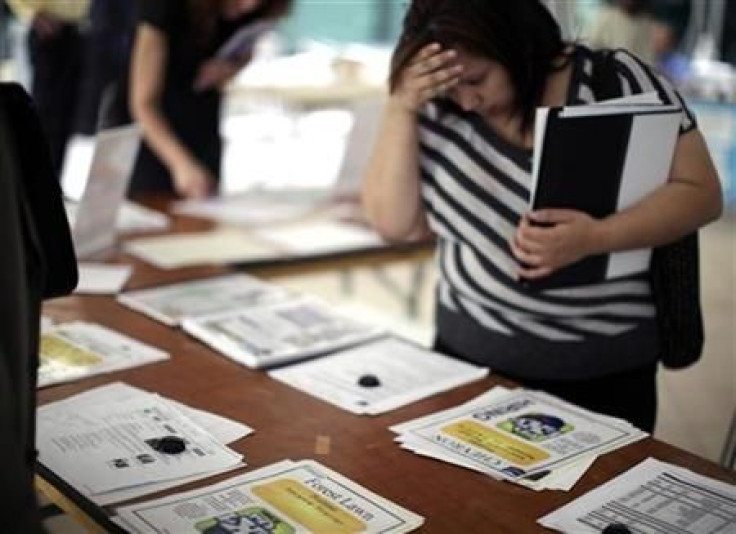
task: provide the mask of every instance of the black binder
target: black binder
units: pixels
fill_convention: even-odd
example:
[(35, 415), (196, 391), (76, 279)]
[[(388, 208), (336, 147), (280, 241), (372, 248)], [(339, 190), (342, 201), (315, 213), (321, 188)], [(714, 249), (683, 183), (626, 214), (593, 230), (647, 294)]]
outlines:
[[(600, 113), (600, 106), (585, 106), (592, 109), (590, 115), (566, 116), (563, 108), (550, 108), (547, 115), (543, 138), (540, 147), (536, 184), (532, 198), (532, 209), (553, 208), (573, 209), (585, 212), (596, 218), (603, 218), (616, 212), (619, 208), (621, 191), (624, 179), (634, 179), (635, 172), (625, 176), (625, 166), (632, 143), (642, 138), (631, 138), (635, 121), (645, 115), (680, 114), (670, 106), (652, 105), (650, 111), (641, 111), (642, 106), (637, 106), (635, 112), (618, 111), (609, 113)], [(589, 257), (559, 270), (544, 278), (523, 281), (528, 287), (538, 290), (593, 284), (604, 281), (607, 277), (611, 255), (606, 254)], [(671, 145), (665, 143), (669, 149), (650, 156), (671, 159), (677, 132), (676, 123), (672, 122), (673, 130), (663, 131), (655, 127), (649, 131), (640, 127), (637, 135), (657, 135), (672, 139)], [(657, 180), (663, 184), (668, 176), (661, 176)]]

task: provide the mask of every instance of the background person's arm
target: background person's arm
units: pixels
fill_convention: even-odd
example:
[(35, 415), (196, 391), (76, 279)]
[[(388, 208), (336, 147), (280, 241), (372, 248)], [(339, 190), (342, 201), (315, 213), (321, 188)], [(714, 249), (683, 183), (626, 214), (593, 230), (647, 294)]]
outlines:
[[(694, 130), (679, 136), (668, 183), (628, 209), (597, 221), (583, 212), (571, 210), (540, 210), (525, 216), (511, 245), (517, 259), (530, 266), (519, 271), (523, 278), (541, 278), (564, 266), (591, 255), (641, 248), (655, 247), (669, 243), (695, 230), (719, 217), (722, 210), (722, 193), (719, 179), (702, 135), (699, 131)], [(553, 223), (552, 227), (533, 226), (529, 221), (537, 223)]]
[(210, 173), (180, 141), (161, 111), (160, 104), (168, 58), (168, 40), (163, 32), (153, 26), (144, 23), (138, 27), (134, 45), (131, 71), (130, 106), (134, 118), (141, 126), (146, 140), (151, 148), (167, 167), (172, 177), (176, 191), (184, 197), (199, 198), (207, 196), (212, 189), (214, 181)]

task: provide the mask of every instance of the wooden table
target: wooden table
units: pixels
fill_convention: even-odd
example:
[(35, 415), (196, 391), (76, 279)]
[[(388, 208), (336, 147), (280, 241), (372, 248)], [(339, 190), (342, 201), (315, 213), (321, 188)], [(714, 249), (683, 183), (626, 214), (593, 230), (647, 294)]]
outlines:
[[(100, 323), (171, 353), (171, 360), (39, 391), (40, 405), (113, 381), (124, 382), (242, 422), (256, 429), (255, 434), (231, 445), (244, 456), (250, 470), (285, 459), (315, 459), (373, 491), (427, 518), (421, 533), (529, 533), (546, 531), (536, 524), (536, 520), (650, 456), (735, 484), (736, 474), (661, 441), (646, 439), (599, 458), (571, 492), (536, 492), (445, 463), (420, 457), (398, 447), (388, 426), (465, 402), (496, 384), (510, 384), (497, 377), (491, 377), (377, 417), (357, 417), (270, 379), (264, 372), (247, 369), (219, 355), (182, 333), (123, 307), (109, 297), (69, 296), (46, 304), (44, 312), (59, 321), (80, 320)], [(106, 518), (112, 509), (98, 509), (43, 467), (39, 470), (39, 488), (68, 513), (98, 532), (117, 530)], [(131, 286), (142, 287), (226, 271), (222, 267), (163, 272), (135, 262), (136, 270)], [(260, 266), (254, 273), (271, 276), (289, 274), (293, 268)], [(157, 496), (178, 492), (235, 475), (229, 474), (170, 490)], [(176, 230), (195, 222), (178, 220)], [(327, 438), (330, 450), (321, 451)], [(372, 262), (377, 257), (363, 257)]]

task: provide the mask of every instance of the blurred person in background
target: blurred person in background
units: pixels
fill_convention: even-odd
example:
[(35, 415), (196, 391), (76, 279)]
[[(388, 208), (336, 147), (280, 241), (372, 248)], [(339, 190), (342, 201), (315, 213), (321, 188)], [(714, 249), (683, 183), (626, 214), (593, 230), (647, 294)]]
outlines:
[(221, 46), (241, 28), (260, 21), (277, 19), (287, 14), (292, 0), (139, 0), (137, 21), (128, 84), (124, 83), (111, 112), (123, 117), (129, 108), (131, 117), (141, 125), (145, 140), (135, 165), (130, 193), (153, 192), (173, 193), (185, 198), (201, 198), (216, 192), (219, 184), (222, 143), (218, 130), (223, 87), (251, 60), (251, 49), (245, 50), (237, 57), (220, 58), (215, 55)]
[(86, 35), (83, 59), (83, 67), (80, 85), (80, 94), (75, 122), (75, 132), (89, 136), (94, 135), (100, 122), (101, 106), (105, 104), (106, 96), (113, 90), (112, 86), (124, 77), (130, 61), (130, 54), (135, 26), (135, 3), (131, 0), (91, 0), (89, 11), (89, 21)]
[(56, 177), (60, 179), (67, 143), (73, 131), (79, 91), (84, 49), (82, 27), (86, 21), (89, 7), (89, 0), (60, 1), (56, 0), (6, 0), (15, 15), (30, 26), (28, 37), (28, 48), (32, 74), (31, 93), (50, 144), (53, 168)]

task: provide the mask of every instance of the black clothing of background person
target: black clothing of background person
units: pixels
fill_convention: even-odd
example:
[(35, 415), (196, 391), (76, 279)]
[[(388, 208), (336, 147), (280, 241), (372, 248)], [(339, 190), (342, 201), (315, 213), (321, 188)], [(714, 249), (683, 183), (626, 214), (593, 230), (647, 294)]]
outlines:
[[(193, 86), (200, 66), (214, 55), (218, 48), (242, 26), (254, 20), (259, 13), (251, 13), (231, 21), (220, 18), (209, 42), (200, 46), (192, 36), (194, 22), (191, 18), (188, 3), (180, 0), (141, 0), (138, 4), (137, 24), (150, 24), (164, 33), (168, 41), (168, 52), (161, 104), (162, 112), (181, 141), (207, 168), (219, 181), (222, 144), (219, 129), (220, 110), (222, 97), (219, 89), (195, 90)], [(130, 193), (151, 192), (174, 193), (170, 172), (145, 142), (137, 158), (130, 187)], [(117, 113), (119, 117), (128, 115), (128, 81), (121, 84), (122, 90), (116, 96), (113, 113)]]

